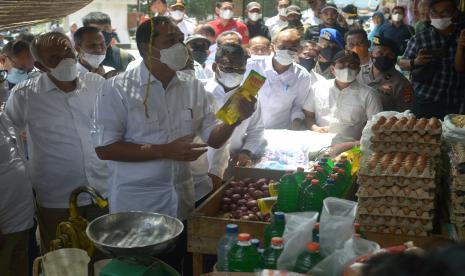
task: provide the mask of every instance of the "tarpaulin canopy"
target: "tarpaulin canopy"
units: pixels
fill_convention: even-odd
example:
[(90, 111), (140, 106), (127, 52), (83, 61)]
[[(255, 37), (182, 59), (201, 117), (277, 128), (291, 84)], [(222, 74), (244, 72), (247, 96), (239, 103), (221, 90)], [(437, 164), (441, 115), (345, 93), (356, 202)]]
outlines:
[(22, 27), (39, 23), (46, 22), (66, 16), (82, 8), (94, 0), (0, 0), (0, 30), (4, 30)]

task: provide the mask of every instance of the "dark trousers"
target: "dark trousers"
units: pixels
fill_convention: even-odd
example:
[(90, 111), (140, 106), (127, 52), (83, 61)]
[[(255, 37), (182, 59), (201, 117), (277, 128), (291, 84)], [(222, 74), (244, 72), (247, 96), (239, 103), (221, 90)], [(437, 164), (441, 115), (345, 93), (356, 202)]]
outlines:
[(435, 117), (439, 119), (443, 120), (446, 115), (451, 114), (456, 114), (460, 112), (460, 104), (448, 104), (441, 102), (437, 102), (432, 100), (428, 100), (416, 97), (415, 98), (413, 112), (417, 118), (428, 118)]

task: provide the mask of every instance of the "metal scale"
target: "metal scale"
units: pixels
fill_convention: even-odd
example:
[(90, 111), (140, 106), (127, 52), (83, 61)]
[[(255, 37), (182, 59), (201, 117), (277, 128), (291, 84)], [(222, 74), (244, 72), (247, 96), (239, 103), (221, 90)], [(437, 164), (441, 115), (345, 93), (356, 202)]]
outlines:
[(182, 222), (175, 218), (160, 214), (145, 212), (124, 212), (105, 215), (94, 220), (89, 224), (86, 230), (87, 235), (97, 248), (104, 252), (109, 254), (114, 257), (100, 272), (99, 276), (181, 276), (178, 272), (163, 262), (154, 257), (172, 250), (176, 240), (183, 230), (183, 226)]

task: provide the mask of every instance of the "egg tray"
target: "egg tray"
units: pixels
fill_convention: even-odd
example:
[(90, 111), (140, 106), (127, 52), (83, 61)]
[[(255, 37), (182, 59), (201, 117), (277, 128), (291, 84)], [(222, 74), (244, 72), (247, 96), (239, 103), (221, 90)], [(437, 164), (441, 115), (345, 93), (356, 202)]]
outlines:
[(411, 189), (410, 187), (406, 187), (402, 188), (397, 191), (397, 189), (391, 189), (394, 187), (381, 189), (385, 187), (375, 188), (371, 186), (365, 187), (363, 186), (358, 189), (357, 194), (356, 192), (357, 197), (368, 198), (391, 197), (416, 198), (415, 199), (435, 199), (435, 189), (431, 190), (426, 190), (423, 188)]
[(379, 226), (367, 225), (361, 224), (361, 225), (366, 231), (370, 232), (374, 232), (388, 234), (406, 235), (409, 236), (419, 236), (424, 237), (429, 235), (430, 231), (426, 231), (420, 228), (412, 229), (406, 228), (408, 227), (387, 226), (383, 225)]
[(440, 135), (431, 135), (429, 134), (421, 135), (418, 133), (403, 132), (399, 132), (387, 134), (383, 132), (381, 132), (373, 135), (370, 139), (371, 143), (382, 142), (392, 142), (409, 143), (413, 143), (427, 145), (440, 145)]
[(398, 152), (422, 154), (432, 156), (439, 156), (441, 152), (439, 145), (427, 145), (415, 143), (403, 143), (395, 142), (397, 143), (387, 142), (376, 142), (371, 144), (370, 148), (374, 151), (384, 153)]
[(454, 143), (451, 147), (452, 158), (453, 163), (458, 164), (465, 163), (465, 144), (459, 143)]
[(434, 209), (434, 199), (428, 199), (418, 200), (413, 198), (395, 197), (388, 197), (370, 198), (358, 197), (358, 206), (368, 206), (379, 207), (388, 205), (390, 206), (407, 207), (416, 208), (420, 208), (425, 211), (429, 210)]
[(390, 216), (380, 216), (362, 215), (357, 216), (357, 222), (361, 224), (370, 225), (380, 226), (381, 225), (392, 226), (405, 227), (409, 229), (417, 229), (419, 228), (428, 231), (433, 230), (433, 224), (432, 220), (426, 219), (420, 219), (406, 218)]
[(432, 219), (433, 217), (434, 210), (426, 211), (422, 210), (421, 208), (417, 208), (413, 209), (408, 207), (402, 207), (392, 206), (381, 209), (382, 208), (367, 206), (369, 207), (362, 206), (358, 206), (358, 214), (361, 215), (365, 214), (369, 215), (382, 216), (393, 216), (406, 218), (421, 219)]
[(441, 134), (442, 130), (442, 126), (440, 121), (436, 118), (427, 119), (423, 118), (419, 119), (414, 118), (402, 117), (398, 118), (393, 116), (393, 117), (388, 118), (381, 116), (371, 129), (373, 133), (384, 133), (388, 134), (402, 132), (414, 133), (418, 133), (421, 135), (427, 134), (434, 135)]
[(368, 158), (368, 162), (360, 167), (359, 174), (361, 175), (376, 176), (376, 175), (383, 176), (397, 176), (423, 178), (435, 178), (436, 174), (435, 167), (435, 160), (426, 155), (420, 155), (412, 153), (407, 154), (405, 153), (374, 153)]
[[(461, 195), (458, 195), (457, 192), (453, 192), (450, 197), (452, 205), (453, 204), (465, 204), (465, 196)], [(462, 192), (461, 190), (460, 192)]]
[(376, 188), (383, 187), (390, 187), (396, 185), (401, 187), (405, 187), (407, 186), (413, 189), (420, 188), (420, 187), (433, 189), (436, 187), (436, 183), (435, 179), (421, 178), (413, 178), (398, 176), (373, 176), (359, 175), (357, 179), (357, 183), (361, 186), (372, 186)]

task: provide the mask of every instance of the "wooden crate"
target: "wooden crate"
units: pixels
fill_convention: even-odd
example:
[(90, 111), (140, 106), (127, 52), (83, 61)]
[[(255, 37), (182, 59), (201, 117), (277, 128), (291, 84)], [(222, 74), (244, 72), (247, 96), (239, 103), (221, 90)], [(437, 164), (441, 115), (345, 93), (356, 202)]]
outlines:
[[(203, 254), (216, 255), (216, 250), (217, 244), (225, 232), (227, 224), (232, 223), (237, 224), (240, 232), (250, 233), (252, 237), (257, 238), (263, 241), (264, 228), (270, 223), (255, 221), (248, 221), (233, 219), (229, 219), (218, 217), (222, 199), (228, 185), (224, 185), (213, 194), (195, 210), (188, 220), (188, 251), (193, 253), (194, 276), (202, 273)], [(233, 179), (241, 180), (246, 178), (250, 178), (256, 180), (262, 178), (279, 180), (285, 172), (283, 171), (257, 169), (252, 168), (232, 168), (228, 175), (233, 177), (229, 181)]]

